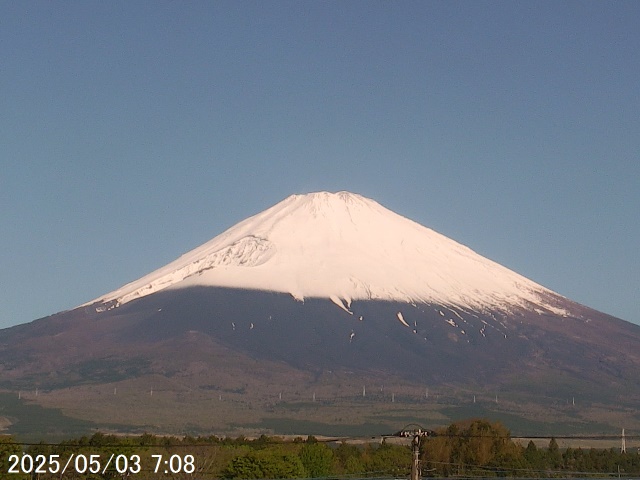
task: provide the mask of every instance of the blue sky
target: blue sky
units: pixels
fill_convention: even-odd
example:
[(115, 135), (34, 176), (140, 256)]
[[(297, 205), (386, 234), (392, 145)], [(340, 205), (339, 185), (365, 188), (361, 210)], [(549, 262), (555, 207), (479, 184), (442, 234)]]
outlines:
[(21, 323), (77, 306), (154, 270), (240, 221), (294, 193), (347, 190), (363, 194), (578, 302), (640, 324), (640, 2), (479, 1), (457, 2), (166, 2), (4, 1), (0, 3), (0, 211), (0, 328)]

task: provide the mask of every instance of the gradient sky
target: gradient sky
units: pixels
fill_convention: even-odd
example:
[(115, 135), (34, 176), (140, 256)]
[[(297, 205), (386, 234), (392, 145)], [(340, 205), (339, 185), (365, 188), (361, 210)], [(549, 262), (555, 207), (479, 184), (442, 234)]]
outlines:
[(640, 1), (567, 1), (274, 2), (0, 1), (0, 328), (21, 323), (77, 306), (156, 269), (235, 224), (294, 193), (347, 190), (363, 194), (576, 301), (636, 323), (640, 321)]

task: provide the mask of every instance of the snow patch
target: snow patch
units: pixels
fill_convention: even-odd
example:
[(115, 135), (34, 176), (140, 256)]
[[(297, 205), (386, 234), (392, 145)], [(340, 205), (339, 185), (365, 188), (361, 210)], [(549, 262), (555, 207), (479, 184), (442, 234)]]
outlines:
[(351, 315), (354, 313), (350, 311), (347, 305), (345, 305), (341, 299), (335, 295), (331, 295), (329, 298), (337, 305), (342, 309)]
[(401, 312), (397, 312), (396, 317), (397, 315), (397, 318), (401, 323), (407, 327), (410, 327), (408, 323), (405, 320)]

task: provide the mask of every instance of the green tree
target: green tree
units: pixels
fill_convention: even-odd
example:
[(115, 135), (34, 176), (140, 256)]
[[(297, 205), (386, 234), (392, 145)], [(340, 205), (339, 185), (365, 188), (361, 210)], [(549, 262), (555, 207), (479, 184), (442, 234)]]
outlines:
[(223, 472), (223, 477), (233, 479), (257, 479), (266, 478), (270, 479), (289, 478), (301, 478), (305, 477), (305, 469), (298, 455), (281, 449), (263, 449), (261, 450), (253, 451), (244, 456), (234, 458), (229, 465)]
[(362, 450), (354, 445), (351, 445), (343, 441), (334, 451), (334, 460), (336, 464), (336, 469), (337, 473), (350, 474), (362, 474), (365, 470), (365, 466), (362, 457)]
[(455, 423), (444, 429), (438, 431), (436, 436), (426, 439), (422, 447), (423, 454), (422, 458), (426, 468), (434, 470), (439, 475), (447, 476), (454, 474), (471, 474), (486, 475), (492, 472), (499, 472), (505, 474), (504, 468), (519, 468), (522, 464), (522, 449), (512, 442), (509, 431), (499, 423), (491, 423), (485, 420), (476, 419), (467, 421)]
[(551, 438), (547, 451), (548, 459), (548, 463), (551, 468), (561, 468), (563, 464), (562, 457), (560, 451), (559, 446), (555, 438)]
[(407, 446), (395, 445), (385, 443), (376, 448), (367, 448), (368, 458), (365, 464), (366, 470), (378, 474), (391, 474), (395, 476), (401, 476), (408, 475), (410, 471), (411, 461), (411, 448)]
[(532, 440), (530, 440), (526, 448), (523, 452), (524, 467), (533, 470), (542, 470), (546, 468), (545, 452), (540, 450)]
[[(10, 436), (0, 436), (0, 478), (4, 478), (4, 475), (7, 474), (9, 468), (11, 464), (9, 462), (9, 457), (12, 455), (21, 455), (22, 451), (20, 445), (16, 443), (14, 438)], [(11, 475), (11, 478), (19, 479), (27, 476)]]
[(332, 472), (334, 456), (333, 452), (327, 445), (316, 442), (310, 443), (306, 443), (300, 450), (299, 456), (308, 476), (313, 478), (329, 476)]

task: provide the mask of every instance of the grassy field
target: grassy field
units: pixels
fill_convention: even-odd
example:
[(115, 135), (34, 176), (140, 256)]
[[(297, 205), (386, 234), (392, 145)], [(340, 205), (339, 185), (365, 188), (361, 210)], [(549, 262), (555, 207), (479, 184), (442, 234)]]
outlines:
[(65, 415), (58, 409), (46, 408), (32, 402), (26, 402), (13, 393), (0, 393), (1, 416), (5, 419), (2, 423), (6, 431), (26, 441), (38, 441), (44, 438), (55, 441), (62, 440), (71, 436), (83, 434), (97, 427), (93, 422)]
[(215, 381), (200, 386), (190, 385), (186, 378), (150, 375), (145, 377), (99, 385), (86, 385), (49, 391), (30, 392), (7, 392), (1, 394), (0, 426), (5, 425), (5, 432), (31, 438), (38, 434), (47, 438), (64, 438), (99, 430), (124, 433), (138, 433), (246, 436), (269, 434), (348, 436), (371, 436), (392, 433), (412, 422), (432, 430), (466, 418), (482, 418), (503, 423), (516, 436), (599, 434), (617, 435), (623, 427), (629, 432), (640, 430), (640, 419), (636, 410), (591, 402), (586, 404), (551, 401), (546, 405), (531, 401), (527, 403), (521, 394), (511, 396), (503, 391), (499, 394), (486, 391), (472, 392), (449, 387), (427, 389), (403, 383), (382, 386), (371, 381), (364, 397), (362, 380), (344, 377), (343, 382), (326, 382), (310, 379), (304, 386), (293, 390), (284, 380), (271, 378), (268, 386), (257, 388), (239, 382), (231, 388), (220, 389)]

